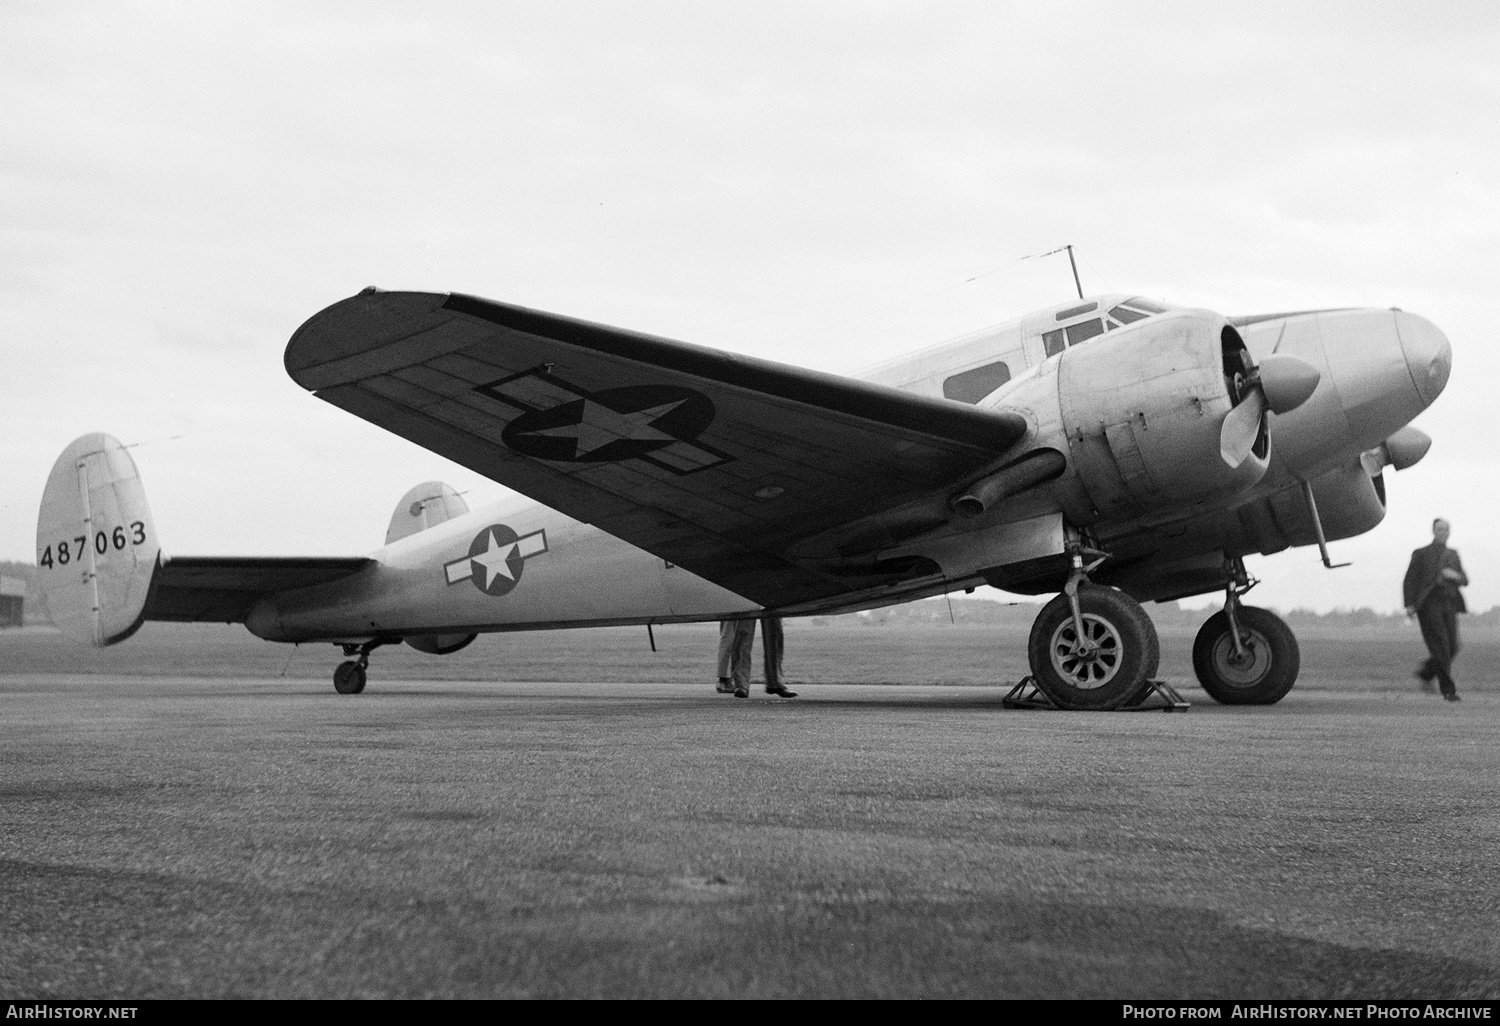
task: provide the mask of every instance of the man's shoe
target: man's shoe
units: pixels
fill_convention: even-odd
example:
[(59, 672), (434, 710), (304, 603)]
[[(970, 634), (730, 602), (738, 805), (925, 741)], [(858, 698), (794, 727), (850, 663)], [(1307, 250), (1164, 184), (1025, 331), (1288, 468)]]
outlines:
[(719, 677), (715, 692), (723, 694), (732, 694), (735, 690), (732, 679), (727, 677)]
[(798, 693), (788, 690), (784, 685), (768, 686), (766, 688), (767, 694), (784, 698), (796, 698)]
[(1443, 696), (1446, 701), (1453, 702), (1457, 702), (1461, 700), (1459, 695), (1455, 693), (1445, 693)]
[(736, 688), (733, 693), (736, 698), (749, 698), (749, 691), (745, 688)]

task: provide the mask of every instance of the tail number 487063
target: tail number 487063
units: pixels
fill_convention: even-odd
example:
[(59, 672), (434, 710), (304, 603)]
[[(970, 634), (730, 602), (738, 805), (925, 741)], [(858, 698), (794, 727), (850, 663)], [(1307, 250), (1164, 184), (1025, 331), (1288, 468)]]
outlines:
[[(96, 555), (104, 555), (112, 549), (121, 551), (128, 542), (139, 545), (146, 541), (145, 524), (141, 521), (135, 521), (126, 526), (117, 526), (109, 531), (102, 530), (95, 533), (92, 542)], [(83, 559), (89, 540), (86, 535), (79, 535), (70, 540), (65, 539), (56, 543), (54, 557), (54, 545), (47, 545), (38, 561), (39, 566), (50, 568), (54, 566), (63, 566)]]

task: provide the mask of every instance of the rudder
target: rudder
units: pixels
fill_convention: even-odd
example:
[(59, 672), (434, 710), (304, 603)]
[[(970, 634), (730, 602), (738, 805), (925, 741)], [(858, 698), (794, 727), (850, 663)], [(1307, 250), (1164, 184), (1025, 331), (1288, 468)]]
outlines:
[(95, 432), (73, 441), (58, 458), (47, 480), (38, 520), (37, 557), (41, 587), (53, 623), (72, 639), (100, 647), (126, 639), (140, 626), (161, 550), (136, 466), (127, 450), (112, 436)]

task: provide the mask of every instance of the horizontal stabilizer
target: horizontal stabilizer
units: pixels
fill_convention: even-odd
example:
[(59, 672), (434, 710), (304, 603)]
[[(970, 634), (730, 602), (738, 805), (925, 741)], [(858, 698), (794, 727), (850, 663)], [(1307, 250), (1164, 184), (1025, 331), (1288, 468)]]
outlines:
[(347, 578), (378, 564), (368, 557), (210, 557), (193, 556), (165, 559), (161, 565), (145, 611), (145, 619), (187, 622), (243, 622), (254, 604), (266, 595), (320, 585)]

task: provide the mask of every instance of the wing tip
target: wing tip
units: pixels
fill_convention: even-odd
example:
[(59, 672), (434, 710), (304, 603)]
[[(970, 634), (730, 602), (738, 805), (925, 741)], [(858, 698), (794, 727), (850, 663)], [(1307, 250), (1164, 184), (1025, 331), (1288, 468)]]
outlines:
[(412, 291), (388, 291), (375, 286), (367, 286), (357, 293), (330, 305), (312, 315), (293, 332), (283, 353), (284, 367), (289, 377), (310, 392), (329, 385), (317, 371), (325, 366), (364, 352), (414, 332), (440, 310), (450, 294)]

